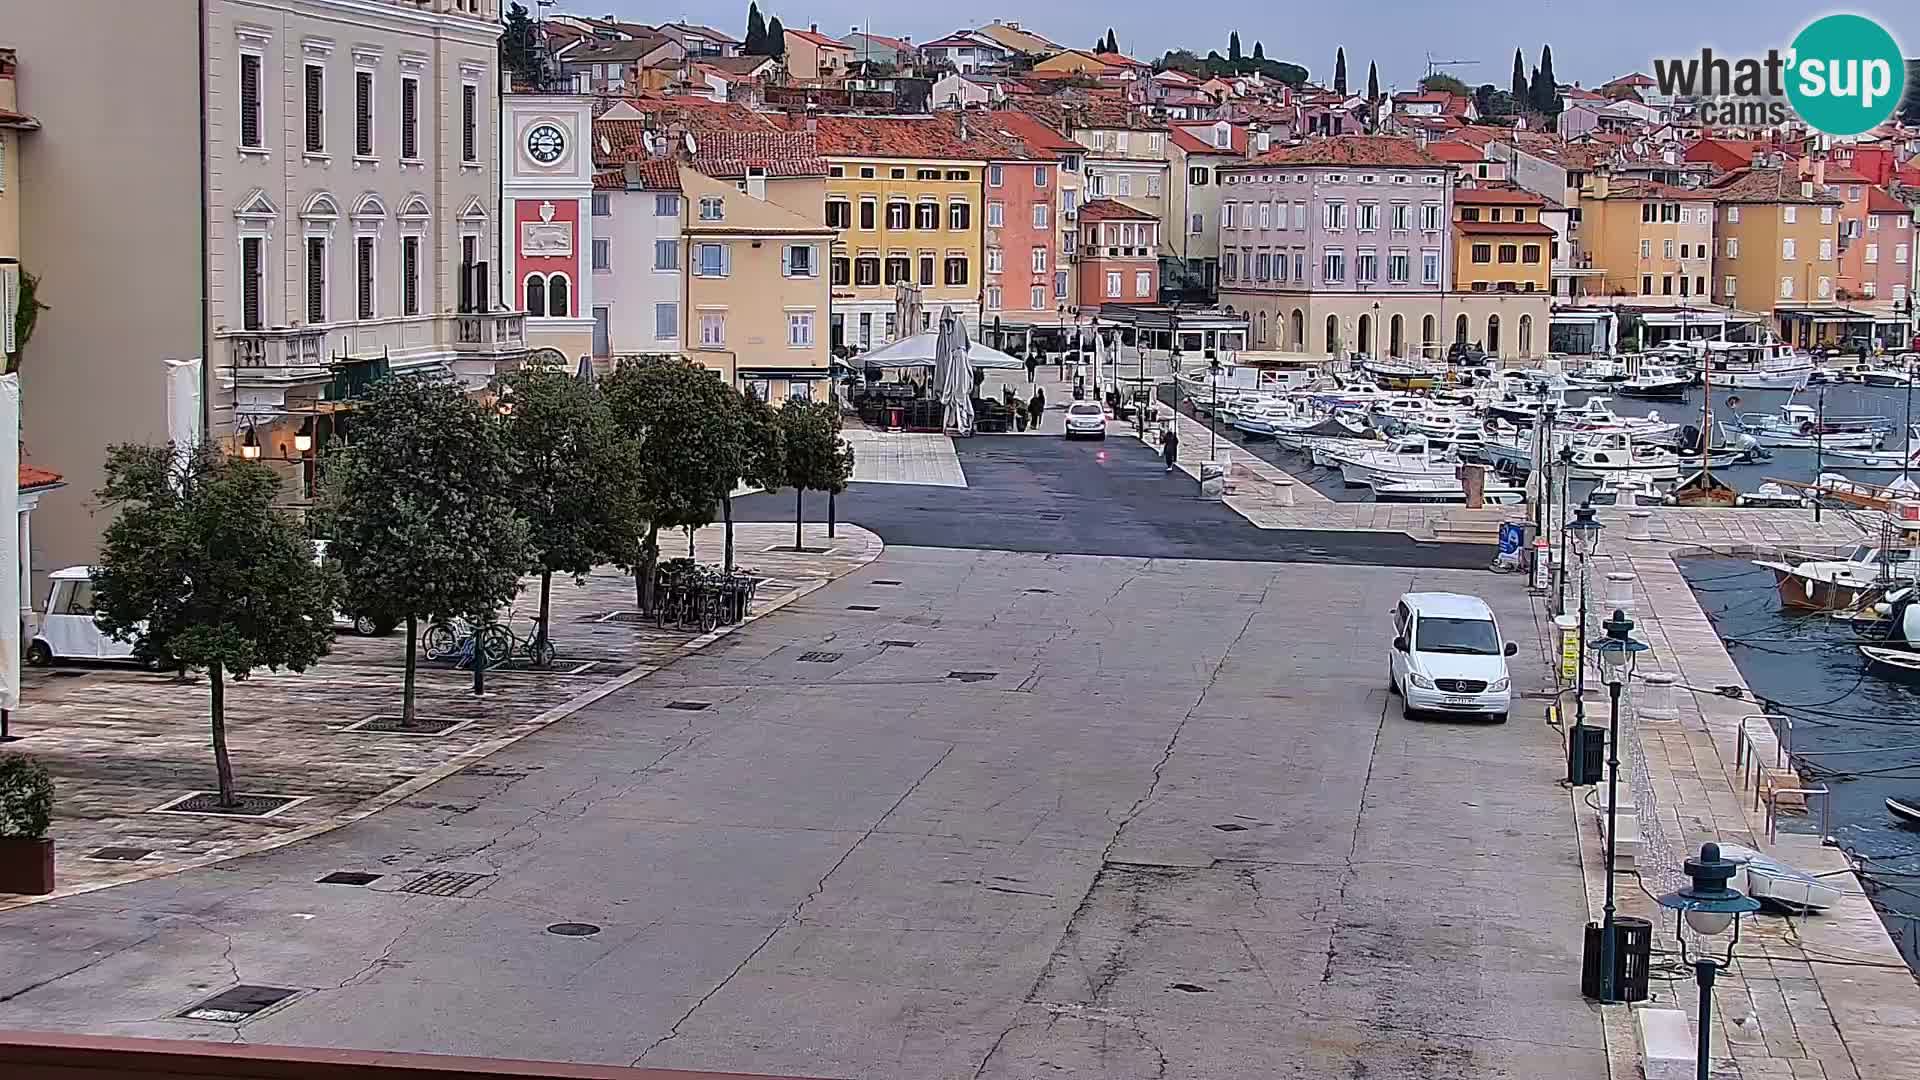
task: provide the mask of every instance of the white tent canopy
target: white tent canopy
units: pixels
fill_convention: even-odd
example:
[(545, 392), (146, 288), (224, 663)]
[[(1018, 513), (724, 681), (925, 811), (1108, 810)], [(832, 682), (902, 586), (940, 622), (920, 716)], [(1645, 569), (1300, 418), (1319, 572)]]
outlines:
[[(939, 343), (937, 329), (905, 337), (853, 358), (848, 363), (855, 368), (872, 367), (887, 369), (934, 367)], [(977, 341), (969, 341), (966, 358), (971, 368), (994, 370), (1019, 370), (1025, 367), (1024, 361)]]

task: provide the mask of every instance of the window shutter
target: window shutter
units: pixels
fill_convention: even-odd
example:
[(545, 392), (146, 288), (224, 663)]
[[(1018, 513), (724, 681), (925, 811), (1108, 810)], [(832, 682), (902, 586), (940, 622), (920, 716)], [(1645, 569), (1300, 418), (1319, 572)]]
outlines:
[(418, 80), (407, 79), (402, 81), (401, 127), (402, 144), (401, 157), (408, 159), (418, 158), (417, 119)]
[(308, 65), (305, 70), (305, 145), (308, 152), (319, 153), (324, 151), (324, 69), (315, 65)]
[(357, 287), (358, 317), (362, 319), (370, 319), (374, 316), (373, 273), (374, 240), (369, 237), (362, 237), (357, 239)]
[(309, 238), (307, 242), (307, 300), (309, 325), (323, 322), (325, 318), (324, 296), (325, 280), (325, 262), (326, 242), (319, 238)]
[(257, 237), (247, 237), (242, 239), (242, 291), (243, 325), (245, 329), (256, 330), (262, 327), (261, 306), (262, 239)]
[(260, 115), (260, 96), (261, 58), (254, 54), (242, 54), (240, 58), (240, 145), (247, 147), (257, 147), (261, 146)]
[(403, 314), (416, 315), (420, 314), (419, 297), (419, 237), (405, 237), (402, 241), (402, 266)]
[(16, 266), (0, 266), (0, 354), (9, 355), (17, 350), (15, 321), (19, 302), (19, 272)]
[(355, 119), (356, 141), (356, 154), (365, 157), (373, 154), (371, 124), (373, 75), (369, 72), (356, 72), (355, 83), (356, 115)]
[(477, 160), (477, 140), (476, 135), (477, 113), (477, 87), (470, 85), (463, 86), (462, 147), (463, 161), (472, 162)]

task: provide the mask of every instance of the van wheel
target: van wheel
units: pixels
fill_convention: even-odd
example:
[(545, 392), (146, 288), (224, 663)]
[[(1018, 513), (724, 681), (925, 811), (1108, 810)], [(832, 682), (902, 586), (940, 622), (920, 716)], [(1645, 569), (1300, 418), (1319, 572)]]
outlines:
[(1491, 714), (1490, 718), (1493, 723), (1498, 724), (1504, 724), (1508, 722), (1508, 713), (1504, 712)]
[(1401, 693), (1399, 685), (1393, 676), (1393, 672), (1390, 665), (1389, 671), (1388, 690), (1390, 694), (1397, 696)]
[(28, 666), (35, 667), (47, 667), (52, 665), (54, 658), (50, 648), (46, 642), (36, 640), (29, 644), (25, 654), (25, 661)]
[(1417, 711), (1407, 703), (1403, 694), (1402, 703), (1402, 715), (1404, 720), (1411, 721), (1417, 721), (1419, 718)]

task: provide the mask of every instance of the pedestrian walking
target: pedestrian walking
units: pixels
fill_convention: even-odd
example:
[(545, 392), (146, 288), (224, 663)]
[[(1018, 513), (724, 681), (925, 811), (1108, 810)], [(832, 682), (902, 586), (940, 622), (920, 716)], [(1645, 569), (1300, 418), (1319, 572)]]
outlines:
[(1044, 389), (1036, 387), (1028, 406), (1030, 418), (1029, 428), (1037, 431), (1040, 427), (1042, 415), (1045, 409), (1045, 400)]
[(1171, 473), (1175, 467), (1179, 439), (1177, 432), (1170, 426), (1162, 435), (1163, 453), (1166, 472)]
[(1038, 363), (1037, 357), (1030, 355), (1025, 359), (1025, 364), (1030, 384), (1035, 382)]

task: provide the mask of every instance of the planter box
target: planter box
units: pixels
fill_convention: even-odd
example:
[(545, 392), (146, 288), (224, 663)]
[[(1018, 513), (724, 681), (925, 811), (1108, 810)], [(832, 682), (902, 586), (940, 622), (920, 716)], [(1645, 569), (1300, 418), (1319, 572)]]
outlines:
[(31, 839), (16, 837), (0, 837), (0, 894), (11, 893), (30, 895), (46, 895), (54, 890), (54, 842), (50, 839)]

